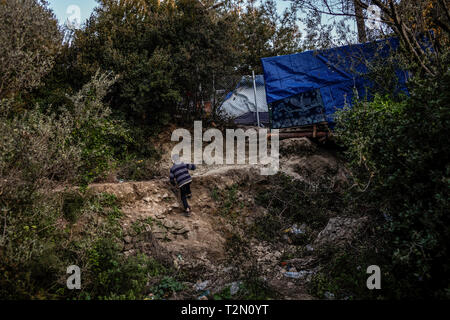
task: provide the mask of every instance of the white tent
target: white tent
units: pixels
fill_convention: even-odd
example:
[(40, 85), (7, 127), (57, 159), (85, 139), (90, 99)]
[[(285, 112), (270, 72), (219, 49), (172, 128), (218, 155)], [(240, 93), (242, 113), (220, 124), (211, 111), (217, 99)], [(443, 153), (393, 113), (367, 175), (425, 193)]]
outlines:
[[(219, 109), (219, 114), (234, 119), (235, 123), (240, 124), (252, 125), (256, 124), (256, 114), (255, 97), (252, 77), (243, 77), (235, 90), (231, 94), (230, 92)], [(256, 98), (257, 106), (261, 123), (266, 124), (269, 122), (268, 109), (266, 98), (266, 94), (263, 75), (258, 75), (256, 78)]]

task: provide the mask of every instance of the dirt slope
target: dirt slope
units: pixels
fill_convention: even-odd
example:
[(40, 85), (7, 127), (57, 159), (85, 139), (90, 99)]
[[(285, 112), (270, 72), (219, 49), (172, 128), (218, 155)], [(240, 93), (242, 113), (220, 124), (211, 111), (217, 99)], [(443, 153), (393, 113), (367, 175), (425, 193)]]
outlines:
[[(304, 288), (304, 284), (314, 272), (314, 262), (309, 260), (296, 261), (297, 271), (303, 271), (301, 278), (295, 279), (286, 276), (286, 270), (280, 263), (281, 256), (299, 249), (295, 246), (284, 243), (277, 244), (260, 242), (245, 235), (245, 226), (251, 224), (256, 217), (265, 213), (266, 209), (257, 205), (251, 190), (238, 189), (235, 200), (243, 204), (238, 217), (231, 218), (221, 214), (223, 203), (217, 200), (216, 195), (237, 185), (242, 185), (249, 181), (265, 184), (265, 177), (260, 176), (258, 166), (243, 165), (213, 167), (201, 166), (193, 172), (192, 197), (189, 201), (194, 214), (190, 217), (183, 216), (182, 205), (177, 192), (172, 188), (167, 177), (150, 181), (97, 184), (90, 185), (90, 189), (95, 192), (104, 192), (116, 195), (121, 202), (124, 215), (122, 222), (123, 229), (127, 231), (124, 240), (124, 253), (128, 255), (140, 250), (161, 257), (178, 268), (189, 270), (197, 269), (201, 271), (195, 280), (213, 293), (218, 292), (228, 284), (239, 280), (241, 271), (256, 267), (269, 285), (279, 292), (283, 299), (311, 299)], [(291, 139), (282, 142), (280, 148), (282, 154), (281, 163), (281, 171), (297, 179), (307, 180), (313, 175), (331, 172), (337, 184), (344, 182), (346, 174), (345, 169), (332, 154), (317, 150), (316, 146), (306, 139)], [(239, 261), (231, 261), (226, 243), (235, 232), (248, 240), (250, 249), (247, 257)], [(142, 232), (135, 231), (140, 225)], [(163, 163), (168, 168), (171, 163)], [(194, 288), (192, 294), (197, 295)]]

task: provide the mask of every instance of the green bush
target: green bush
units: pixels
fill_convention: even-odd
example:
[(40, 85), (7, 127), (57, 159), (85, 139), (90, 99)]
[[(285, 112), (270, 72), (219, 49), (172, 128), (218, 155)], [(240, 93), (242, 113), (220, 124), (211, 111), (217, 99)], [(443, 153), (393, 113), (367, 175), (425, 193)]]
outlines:
[[(75, 189), (75, 183), (84, 186), (99, 178), (118, 162), (130, 145), (134, 147), (128, 131), (121, 122), (111, 119), (109, 109), (102, 103), (107, 91), (115, 79), (107, 74), (98, 74), (79, 92), (70, 98), (72, 103), (56, 113), (48, 114), (38, 106), (19, 113), (15, 112), (13, 100), (0, 100), (0, 208), (2, 215), (0, 230), (0, 297), (11, 299), (78, 298), (91, 298), (110, 297), (113, 293), (123, 297), (142, 297), (142, 285), (149, 273), (151, 262), (122, 257), (120, 245), (121, 228), (117, 220), (122, 216), (115, 198), (105, 195), (93, 196), (86, 192), (85, 188)], [(86, 289), (81, 295), (65, 289), (66, 267), (77, 263), (86, 273)], [(94, 245), (99, 258), (106, 262), (106, 270), (89, 270), (88, 254)], [(100, 246), (104, 239), (108, 245)], [(102, 287), (92, 286), (94, 282)]]
[(88, 292), (92, 298), (103, 299), (117, 299), (118, 297), (125, 299), (139, 299), (143, 298), (144, 290), (150, 277), (157, 276), (164, 272), (164, 268), (153, 260), (144, 255), (131, 256), (127, 258), (122, 255), (116, 243), (112, 242), (108, 239), (103, 238), (98, 241), (88, 253), (90, 269), (89, 270), (90, 284), (87, 288), (83, 288), (83, 292)]
[[(0, 264), (0, 298), (5, 299), (143, 299), (147, 289), (147, 284), (152, 278), (166, 275), (167, 269), (155, 260), (142, 254), (127, 257), (122, 252), (122, 231), (119, 221), (121, 214), (116, 198), (108, 194), (92, 195), (88, 193), (65, 192), (55, 201), (53, 211), (49, 211), (49, 198), (43, 198), (45, 207), (39, 212), (36, 204), (26, 212), (22, 212), (21, 220), (8, 219), (7, 239), (3, 239)], [(82, 272), (81, 278), (82, 284), (81, 290), (67, 290), (66, 285), (66, 268), (73, 264), (78, 265)], [(66, 199), (75, 206), (69, 208), (69, 212), (75, 211), (77, 220), (67, 225), (58, 220)], [(35, 215), (35, 221), (30, 215)], [(57, 203), (62, 203), (60, 208)]]
[[(217, 88), (234, 90), (230, 84), (219, 83), (233, 75), (247, 74), (253, 70), (261, 72), (260, 58), (296, 52), (299, 48), (301, 35), (295, 22), (295, 8), (289, 8), (283, 15), (277, 14), (275, 1), (264, 1), (257, 5), (252, 1), (244, 1), (239, 15), (232, 3), (226, 2), (214, 9), (210, 0), (204, 5), (195, 0), (155, 1), (143, 1), (131, 0), (124, 2), (102, 0), (84, 28), (75, 32), (67, 58), (59, 62), (62, 66), (69, 65), (69, 78), (60, 65), (55, 68), (54, 75), (60, 75), (76, 89), (90, 78), (98, 68), (121, 75), (109, 96), (112, 109), (123, 118), (141, 124), (164, 127), (182, 113), (181, 121), (190, 121), (194, 117), (200, 117), (202, 112), (198, 108), (202, 101), (210, 101)], [(50, 95), (58, 97), (57, 87)], [(53, 88), (51, 76), (47, 87)]]
[(151, 288), (151, 291), (156, 299), (164, 299), (169, 297), (175, 292), (176, 292), (180, 291), (184, 289), (184, 285), (172, 277), (166, 276), (164, 277), (163, 277), (159, 283)]
[[(54, 64), (55, 58), (61, 50), (63, 35), (58, 25), (58, 21), (52, 11), (46, 6), (44, 1), (38, 0), (1, 0), (0, 6), (0, 99), (14, 97), (19, 98), (32, 89), (40, 85), (43, 77), (50, 72)], [(16, 99), (17, 105), (23, 107), (22, 103)]]
[(106, 173), (116, 159), (127, 153), (128, 146), (133, 144), (133, 140), (130, 135), (129, 131), (121, 121), (111, 119), (111, 110), (103, 102), (104, 99), (110, 87), (115, 83), (116, 79), (109, 74), (101, 74), (97, 73), (88, 84), (84, 86), (76, 95), (71, 98), (72, 102), (72, 108), (67, 111), (72, 127), (71, 136), (72, 142), (80, 147), (80, 155), (79, 182), (83, 184), (87, 184)]
[(82, 213), (82, 209), (84, 208), (85, 202), (84, 195), (80, 193), (76, 192), (68, 192), (63, 198), (62, 211), (64, 216), (68, 221), (72, 223), (76, 222), (76, 221)]
[(394, 292), (384, 293), (390, 296), (420, 298), (429, 297), (448, 298), (450, 278), (449, 248), (450, 238), (449, 224), (450, 148), (448, 141), (450, 125), (450, 72), (439, 78), (413, 81), (410, 97), (403, 96), (396, 99), (377, 96), (373, 102), (358, 102), (351, 110), (347, 109), (339, 113), (336, 132), (341, 142), (347, 149), (346, 155), (353, 169), (359, 189), (353, 195), (354, 199), (366, 202), (369, 210), (382, 226), (379, 236), (386, 241), (380, 248), (380, 255), (387, 257), (387, 267), (392, 269), (397, 286)]

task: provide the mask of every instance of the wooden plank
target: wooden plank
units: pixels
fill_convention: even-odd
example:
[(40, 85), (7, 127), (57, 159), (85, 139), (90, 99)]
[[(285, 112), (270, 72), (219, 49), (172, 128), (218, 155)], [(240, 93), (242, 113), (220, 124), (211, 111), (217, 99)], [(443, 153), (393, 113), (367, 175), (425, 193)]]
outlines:
[(272, 133), (268, 134), (268, 138), (270, 138), (274, 136), (278, 136), (280, 140), (292, 138), (308, 137), (315, 138), (327, 137), (329, 136), (329, 132), (325, 131), (319, 131), (315, 133), (310, 131), (311, 132), (306, 132), (286, 133), (282, 133), (276, 134)]

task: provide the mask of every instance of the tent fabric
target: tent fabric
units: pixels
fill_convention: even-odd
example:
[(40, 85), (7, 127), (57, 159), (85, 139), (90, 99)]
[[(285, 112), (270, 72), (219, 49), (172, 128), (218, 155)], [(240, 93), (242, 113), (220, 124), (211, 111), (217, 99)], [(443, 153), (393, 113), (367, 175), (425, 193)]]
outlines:
[[(256, 112), (248, 112), (234, 119), (234, 123), (240, 125), (252, 125), (256, 126), (258, 124)], [(264, 127), (269, 125), (270, 123), (269, 112), (259, 112), (259, 115), (260, 125), (264, 126)]]
[[(272, 128), (279, 128), (296, 126), (302, 123), (310, 124), (320, 122), (322, 111), (328, 123), (333, 123), (336, 110), (352, 104), (355, 92), (360, 97), (368, 96), (369, 90), (373, 85), (365, 76), (368, 72), (367, 63), (388, 57), (390, 52), (398, 48), (400, 42), (396, 37), (369, 43), (352, 45), (324, 50), (312, 51), (289, 55), (265, 58), (261, 58), (264, 71), (267, 101), (271, 109), (272, 117)], [(322, 108), (312, 106), (304, 102), (299, 103), (302, 94), (307, 93), (317, 92), (322, 104)], [(406, 80), (406, 73), (397, 69), (396, 74), (399, 80), (400, 87), (404, 87)], [(294, 112), (309, 108), (309, 119), (296, 119), (296, 116), (303, 117), (302, 112)], [(287, 98), (297, 103), (291, 103), (289, 108), (290, 112), (282, 112), (277, 109), (281, 107), (285, 109)]]
[[(253, 86), (253, 80), (248, 77), (243, 77), (234, 91), (228, 94), (219, 109), (219, 114), (234, 119), (237, 124), (246, 124), (253, 125), (257, 123), (256, 118), (255, 96)], [(268, 118), (268, 107), (266, 98), (266, 94), (263, 75), (255, 76), (256, 88), (256, 95), (258, 111), (260, 114), (260, 122), (262, 118)]]

